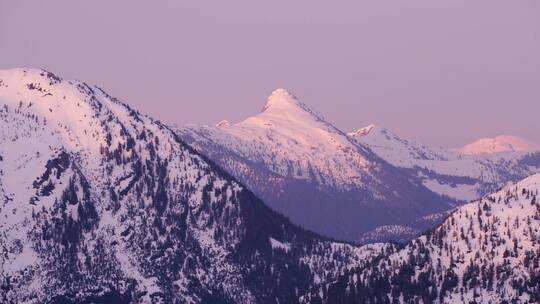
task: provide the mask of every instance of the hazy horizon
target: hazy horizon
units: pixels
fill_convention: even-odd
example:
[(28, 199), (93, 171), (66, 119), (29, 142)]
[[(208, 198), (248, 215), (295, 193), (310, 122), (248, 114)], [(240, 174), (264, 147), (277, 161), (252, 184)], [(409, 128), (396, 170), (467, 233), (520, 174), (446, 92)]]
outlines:
[(514, 135), (540, 143), (540, 134), (536, 119), (540, 110), (540, 3), (536, 1), (446, 1), (385, 2), (375, 1), (330, 3), (294, 2), (253, 3), (248, 1), (181, 3), (177, 1), (154, 3), (127, 1), (80, 3), (63, 1), (0, 3), (0, 68), (26, 67), (47, 69), (69, 79), (78, 79), (98, 86), (141, 111), (166, 122), (181, 124), (214, 124), (222, 120), (237, 122), (261, 111), (268, 95), (276, 88), (284, 87), (344, 131), (352, 131), (370, 124), (381, 125), (406, 138), (447, 147), (458, 147), (480, 138), (501, 135)]

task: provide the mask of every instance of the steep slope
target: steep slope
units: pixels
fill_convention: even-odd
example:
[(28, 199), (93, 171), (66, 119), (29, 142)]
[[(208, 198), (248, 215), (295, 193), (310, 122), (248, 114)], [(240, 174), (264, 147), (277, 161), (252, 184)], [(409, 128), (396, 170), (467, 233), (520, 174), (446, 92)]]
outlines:
[(294, 303), (318, 298), (304, 295), (318, 294), (326, 284), (348, 268), (363, 265), (382, 252), (392, 250), (393, 245), (377, 244), (361, 247), (334, 242), (299, 228), (271, 210), (233, 178), (182, 142), (175, 133), (159, 122), (137, 112), (97, 88), (81, 82), (64, 80), (46, 71), (14, 69), (0, 72), (0, 303), (85, 303), (98, 302), (123, 303)]
[(540, 145), (528, 141), (518, 137), (505, 135), (501, 135), (494, 138), (483, 138), (455, 150), (464, 154), (474, 155), (489, 154), (509, 152), (534, 152), (540, 151)]
[(540, 174), (537, 174), (477, 201), (460, 207), (454, 212), (436, 229), (412, 241), (400, 250), (378, 261), (366, 268), (360, 268), (344, 276), (329, 288), (326, 303), (538, 303), (540, 299), (540, 205), (539, 201)]
[(245, 184), (273, 208), (283, 213), (302, 226), (336, 238), (358, 241), (364, 233), (382, 225), (408, 224), (423, 216), (447, 210), (451, 207), (448, 203), (453, 201), (430, 191), (420, 183), (411, 180), (409, 173), (395, 168), (339, 130), (284, 89), (277, 89), (270, 96), (262, 112), (236, 124), (221, 122), (216, 127), (192, 125), (178, 128), (178, 134), (199, 152), (209, 157)]
[(481, 197), (494, 191), (509, 182), (517, 181), (540, 171), (540, 152), (531, 152), (527, 151), (477, 155), (469, 155), (435, 146), (421, 144), (411, 140), (403, 139), (389, 130), (378, 126), (372, 125), (349, 134), (358, 142), (368, 147), (379, 156), (395, 166), (409, 170), (421, 183), (434, 192), (450, 197), (458, 201), (470, 201)]

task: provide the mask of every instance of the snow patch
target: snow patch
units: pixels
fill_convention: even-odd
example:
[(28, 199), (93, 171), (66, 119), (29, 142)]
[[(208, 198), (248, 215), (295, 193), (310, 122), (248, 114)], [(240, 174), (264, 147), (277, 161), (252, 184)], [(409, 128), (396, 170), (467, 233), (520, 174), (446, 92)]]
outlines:
[(291, 250), (291, 244), (289, 243), (281, 242), (273, 238), (270, 238), (271, 247), (274, 249), (278, 249), (288, 252)]

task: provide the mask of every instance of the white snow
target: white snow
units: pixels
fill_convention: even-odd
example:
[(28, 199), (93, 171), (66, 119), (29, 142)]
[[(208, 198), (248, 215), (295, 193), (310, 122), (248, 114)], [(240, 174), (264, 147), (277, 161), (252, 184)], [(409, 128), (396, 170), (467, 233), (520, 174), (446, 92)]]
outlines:
[[(323, 119), (324, 118), (299, 100), (285, 89), (275, 89), (268, 98), (262, 112), (237, 123), (232, 124), (223, 122), (219, 123), (217, 127), (188, 125), (177, 129), (181, 132), (195, 138), (192, 144), (197, 150), (198, 142), (207, 142), (220, 147), (256, 164), (260, 164), (280, 177), (311, 181), (318, 185), (344, 190), (355, 188), (368, 188), (372, 186), (364, 181), (369, 178), (373, 182), (374, 172), (369, 161), (359, 152), (361, 148), (345, 134)], [(241, 176), (247, 168), (238, 167), (231, 163), (229, 170), (234, 176)], [(373, 190), (373, 196), (382, 197), (386, 195)]]
[(476, 185), (467, 185), (469, 184), (456, 185), (444, 184), (435, 179), (423, 179), (423, 185), (434, 192), (444, 194), (448, 196), (456, 199), (460, 201), (465, 202), (469, 201), (479, 196), (479, 192)]
[(493, 138), (483, 138), (455, 150), (464, 154), (473, 155), (490, 154), (508, 152), (525, 152), (540, 151), (540, 145), (515, 136), (505, 135), (501, 135)]
[[(233, 248), (240, 242), (244, 224), (233, 199), (243, 190), (242, 186), (219, 175), (200, 157), (183, 148), (170, 131), (143, 115), (137, 116), (126, 106), (107, 95), (98, 88), (75, 81), (49, 79), (45, 71), (16, 69), (0, 72), (0, 210), (0, 275), (11, 276), (31, 268), (38, 270), (45, 255), (34, 252), (31, 237), (36, 226), (31, 213), (42, 208), (49, 211), (70, 181), (78, 182), (76, 169), (87, 178), (99, 221), (95, 230), (81, 235), (89, 251), (94, 249), (99, 235), (106, 242), (105, 249), (115, 256), (122, 274), (137, 281), (142, 291), (148, 292), (143, 300), (150, 301), (151, 294), (160, 291), (160, 283), (150, 270), (141, 265), (136, 246), (132, 246), (132, 227), (139, 227), (145, 219), (137, 213), (147, 209), (135, 207), (140, 204), (146, 206), (152, 203), (150, 196), (127, 193), (117, 208), (111, 208), (112, 201), (107, 190), (114, 190), (116, 194), (127, 188), (134, 172), (129, 162), (132, 151), (136, 151), (143, 163), (150, 161), (148, 144), (154, 143), (152, 151), (167, 163), (168, 177), (172, 183), (182, 183), (196, 190), (188, 196), (177, 187), (170, 187), (171, 196), (183, 199), (186, 203), (170, 205), (171, 212), (183, 213), (183, 208), (189, 208), (189, 225), (187, 231), (208, 262), (207, 267), (192, 268), (200, 257), (194, 254), (193, 259), (186, 259), (180, 276), (174, 282), (184, 302), (197, 302), (188, 289), (194, 276), (203, 286), (219, 286), (227, 294), (243, 303), (254, 303), (254, 295), (241, 283), (243, 271), (230, 258)], [(349, 152), (357, 146), (349, 138), (327, 123), (284, 90), (276, 90), (269, 99), (264, 112), (236, 125), (221, 124), (219, 128), (231, 131), (225, 135), (216, 136), (216, 140), (231, 141), (231, 145), (238, 145), (240, 152), (248, 154), (261, 161), (276, 162), (275, 170), (296, 178), (313, 178), (330, 183), (342, 184), (363, 169), (366, 160)], [(348, 268), (362, 265), (391, 245), (381, 244), (360, 247), (315, 239), (313, 244), (319, 251), (303, 255), (301, 250), (295, 251), (322, 285)], [(49, 196), (41, 195), (35, 206), (29, 202), (37, 194), (33, 183), (43, 175), (48, 161), (63, 153), (68, 154), (73, 164), (62, 174), (52, 173), (48, 178), (55, 186)], [(208, 210), (222, 209), (224, 214), (230, 214), (239, 229), (218, 229), (219, 219), (210, 217)], [(289, 253), (297, 249), (294, 240), (282, 241), (270, 238), (272, 248)], [(106, 156), (103, 147), (108, 146), (107, 135), (111, 135), (110, 144), (111, 150), (120, 147), (121, 159), (118, 163)], [(144, 131), (148, 140), (137, 140), (132, 150), (126, 148), (127, 140), (122, 134), (139, 135)], [(80, 220), (76, 204), (67, 206), (66, 215), (75, 221)], [(275, 150), (253, 148), (274, 140), (277, 144)], [(44, 285), (39, 281), (29, 283), (33, 291), (41, 292)], [(333, 255), (339, 250), (345, 261), (336, 262)], [(294, 136), (294, 128), (301, 127), (301, 136)], [(77, 256), (82, 262), (86, 253), (78, 252)], [(84, 196), (79, 186), (76, 191), (78, 197)], [(157, 241), (164, 241), (165, 236), (156, 236)], [(311, 149), (318, 149), (315, 158)], [(145, 193), (152, 189), (140, 189)], [(203, 201), (204, 193), (209, 198)], [(155, 241), (148, 246), (156, 246)]]
[[(387, 129), (379, 126), (371, 125), (348, 134), (359, 143), (367, 146), (379, 156), (394, 166), (417, 170), (418, 176), (426, 187), (433, 191), (450, 197), (460, 201), (470, 201), (481, 197), (484, 193), (482, 184), (490, 184), (501, 185), (507, 181), (503, 175), (509, 173), (525, 176), (540, 172), (540, 168), (531, 166), (526, 167), (518, 165), (517, 161), (527, 153), (517, 149), (511, 152), (494, 154), (470, 155), (441, 147), (422, 144), (412, 140), (404, 139)], [(445, 175), (452, 177), (463, 177), (477, 180), (474, 184), (468, 182), (458, 183), (450, 183), (443, 181)], [(440, 179), (425, 175), (426, 171), (435, 173), (444, 176)]]
[[(418, 278), (419, 273), (428, 269), (441, 269), (443, 274), (450, 268), (456, 273), (459, 280), (458, 286), (444, 299), (444, 303), (467, 303), (473, 300), (480, 303), (497, 303), (517, 297), (527, 300), (530, 296), (526, 293), (522, 294), (512, 286), (512, 281), (530, 279), (533, 264), (526, 266), (524, 262), (526, 254), (537, 253), (540, 249), (538, 236), (540, 231), (539, 202), (533, 203), (533, 199), (540, 190), (540, 174), (536, 174), (515, 184), (508, 185), (496, 193), (487, 196), (482, 199), (457, 208), (437, 229), (430, 240), (424, 235), (410, 242), (407, 246), (379, 262), (378, 267), (388, 267), (392, 265), (389, 270), (397, 274), (398, 266), (409, 261), (411, 255), (418, 254), (419, 243), (423, 244), (422, 248), (431, 254), (426, 255), (427, 261), (421, 268), (417, 267), (413, 277)], [(489, 291), (484, 288), (469, 289), (461, 296), (462, 279), (470, 264), (488, 269), (491, 264), (506, 276), (499, 280), (495, 277), (494, 285), (495, 291)], [(436, 281), (436, 287), (441, 288), (442, 282)], [(370, 276), (366, 271), (362, 276)]]
[(282, 250), (286, 252), (290, 251), (291, 247), (290, 243), (281, 242), (273, 238), (270, 238), (271, 246), (274, 249), (278, 249)]

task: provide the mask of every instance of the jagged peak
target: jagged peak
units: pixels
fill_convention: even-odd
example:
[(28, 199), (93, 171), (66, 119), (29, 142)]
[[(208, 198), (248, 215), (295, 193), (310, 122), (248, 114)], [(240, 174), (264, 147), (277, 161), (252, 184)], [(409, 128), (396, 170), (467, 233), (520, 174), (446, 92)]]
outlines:
[(358, 137), (365, 136), (371, 133), (376, 127), (376, 125), (372, 124), (371, 124), (367, 126), (359, 129), (353, 132), (346, 133), (350, 136), (353, 137)]
[(389, 130), (381, 126), (375, 125), (376, 124), (371, 124), (367, 126), (359, 129), (353, 132), (350, 132), (346, 134), (352, 137), (362, 137), (370, 135), (378, 134), (396, 136), (396, 135)]
[(229, 121), (227, 120), (224, 120), (220, 121), (220, 122), (216, 124), (216, 127), (220, 128), (223, 127), (230, 127), (231, 125)]

